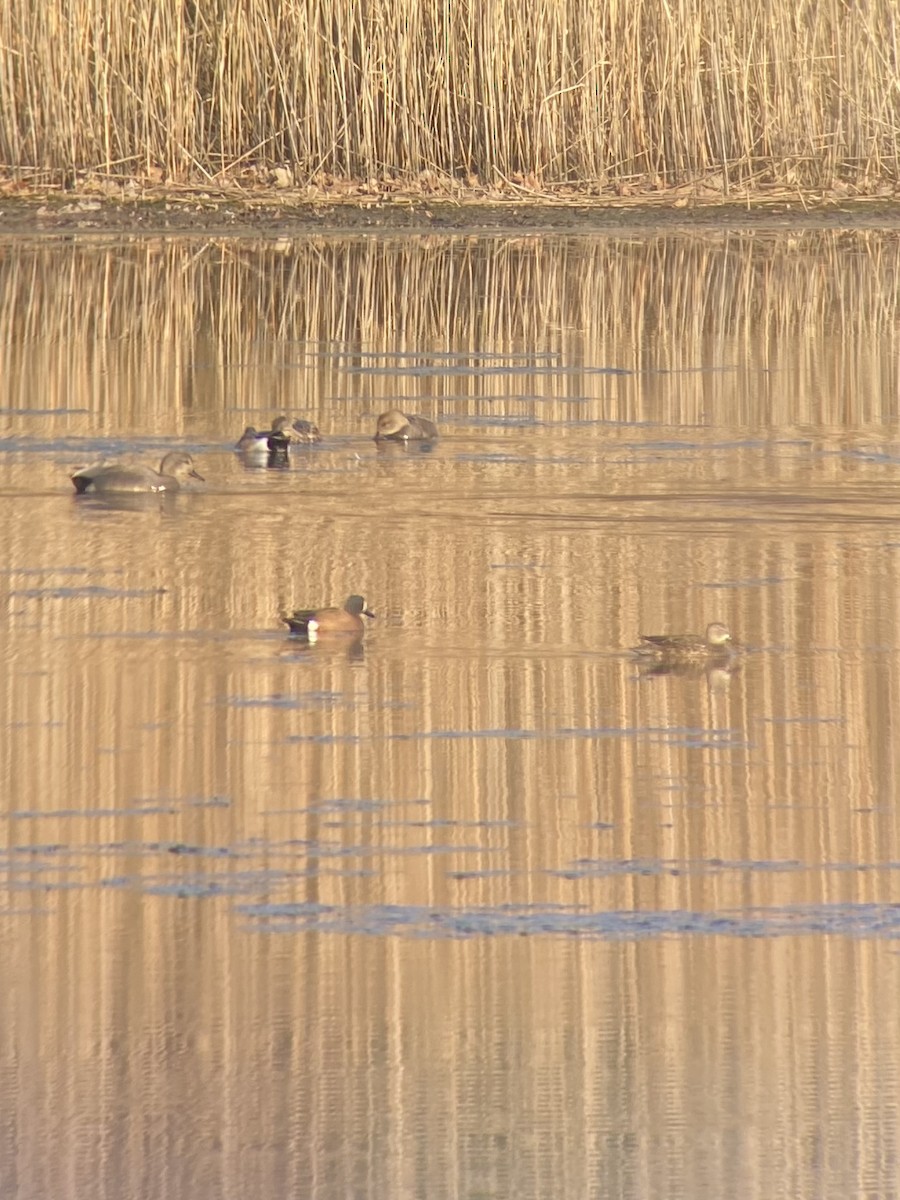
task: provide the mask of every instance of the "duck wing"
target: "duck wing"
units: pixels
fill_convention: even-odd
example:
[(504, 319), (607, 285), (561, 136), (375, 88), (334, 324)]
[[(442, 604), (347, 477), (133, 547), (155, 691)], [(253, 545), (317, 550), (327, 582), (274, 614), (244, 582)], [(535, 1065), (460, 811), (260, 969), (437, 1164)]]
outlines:
[(649, 635), (641, 634), (639, 650), (650, 651), (683, 651), (704, 646), (705, 642), (703, 637), (695, 634), (681, 634)]
[(317, 610), (295, 610), (295, 612), (289, 615), (285, 615), (281, 618), (288, 626), (291, 632), (296, 633), (307, 633), (310, 620), (314, 617)]

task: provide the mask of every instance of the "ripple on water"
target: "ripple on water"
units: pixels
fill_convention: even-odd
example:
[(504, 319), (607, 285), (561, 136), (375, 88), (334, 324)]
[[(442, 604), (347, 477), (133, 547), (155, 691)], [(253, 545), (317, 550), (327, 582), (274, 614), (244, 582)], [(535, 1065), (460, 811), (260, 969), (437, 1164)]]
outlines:
[(323, 933), (463, 939), (505, 936), (548, 936), (591, 940), (632, 941), (690, 935), (762, 938), (816, 934), (890, 938), (900, 937), (900, 904), (846, 904), (797, 906), (716, 912), (662, 911), (586, 912), (576, 907), (552, 906), (505, 906), (490, 908), (445, 909), (384, 905), (344, 907), (305, 903), (291, 904), (240, 904), (239, 910), (253, 929), (273, 933)]

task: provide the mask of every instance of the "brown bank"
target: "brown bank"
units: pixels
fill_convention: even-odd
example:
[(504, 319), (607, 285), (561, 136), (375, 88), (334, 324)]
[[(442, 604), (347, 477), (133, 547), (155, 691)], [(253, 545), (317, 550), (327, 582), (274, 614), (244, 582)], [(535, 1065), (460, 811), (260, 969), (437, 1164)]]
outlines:
[(327, 234), (471, 233), (476, 234), (545, 233), (576, 234), (755, 228), (768, 231), (780, 229), (900, 228), (900, 197), (847, 198), (764, 196), (736, 202), (667, 195), (661, 198), (591, 199), (454, 200), (352, 198), (335, 201), (269, 193), (224, 193), (191, 190), (126, 198), (56, 190), (17, 196), (12, 190), (0, 195), (0, 236), (144, 235), (176, 235), (288, 237)]

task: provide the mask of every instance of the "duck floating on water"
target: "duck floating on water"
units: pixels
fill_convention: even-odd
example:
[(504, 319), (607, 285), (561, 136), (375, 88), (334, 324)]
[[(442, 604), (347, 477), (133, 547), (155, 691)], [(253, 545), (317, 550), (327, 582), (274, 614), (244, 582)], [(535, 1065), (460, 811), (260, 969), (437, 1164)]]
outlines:
[(419, 415), (403, 413), (400, 409), (391, 409), (379, 415), (376, 424), (375, 441), (389, 441), (432, 440), (438, 436), (437, 426), (428, 419)]
[(173, 451), (162, 457), (158, 471), (146, 466), (101, 462), (77, 470), (71, 477), (77, 494), (154, 493), (178, 491), (188, 477), (202, 481), (203, 477), (195, 469), (191, 455), (184, 451)]
[(376, 616), (368, 607), (362, 595), (355, 594), (348, 597), (343, 608), (329, 607), (318, 609), (299, 609), (289, 615), (284, 615), (282, 619), (292, 633), (304, 636), (312, 640), (322, 635), (339, 634), (361, 635), (365, 629), (363, 616), (372, 619)]
[(673, 663), (702, 663), (715, 658), (727, 659), (736, 653), (738, 648), (727, 626), (720, 622), (712, 622), (707, 627), (705, 634), (692, 634), (640, 635), (640, 644), (631, 648), (633, 653), (644, 660)]

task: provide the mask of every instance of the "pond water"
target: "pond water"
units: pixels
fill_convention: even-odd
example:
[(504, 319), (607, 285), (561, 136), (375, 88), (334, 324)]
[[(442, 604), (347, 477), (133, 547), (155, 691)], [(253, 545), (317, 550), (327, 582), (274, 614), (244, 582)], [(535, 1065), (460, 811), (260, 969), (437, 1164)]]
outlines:
[[(5, 591), (0, 921), (0, 1175), (4, 1197), (337, 1198), (877, 1198), (898, 1196), (900, 927), (900, 238), (894, 233), (724, 231), (684, 236), (6, 241), (0, 244), (0, 570)], [(187, 448), (206, 482), (174, 497), (108, 503), (74, 496), (71, 471), (96, 457), (126, 455), (155, 466), (169, 448)], [(724, 620), (744, 649), (732, 660), (655, 674), (627, 654), (640, 634), (699, 630)], [(317, 422), (324, 438), (276, 471), (245, 466), (232, 450), (239, 433), (285, 411)], [(340, 604), (358, 591), (376, 612), (363, 640), (292, 638), (279, 618), (294, 607)], [(434, 447), (376, 447), (376, 415), (394, 405), (438, 422)]]

